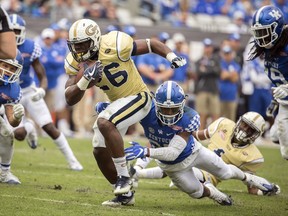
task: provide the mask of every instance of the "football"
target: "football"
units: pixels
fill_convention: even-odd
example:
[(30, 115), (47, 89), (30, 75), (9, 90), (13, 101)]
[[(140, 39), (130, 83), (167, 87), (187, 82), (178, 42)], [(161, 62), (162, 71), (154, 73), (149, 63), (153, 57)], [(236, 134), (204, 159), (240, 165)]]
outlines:
[[(81, 63), (78, 65), (79, 69), (79, 70), (76, 76), (77, 77), (76, 79), (77, 83), (83, 76), (84, 71), (85, 69), (84, 64), (89, 65), (87, 66), (91, 66), (95, 63), (93, 62), (84, 62), (86, 63)], [(99, 80), (93, 80), (89, 83), (88, 88), (90, 88), (96, 84)]]

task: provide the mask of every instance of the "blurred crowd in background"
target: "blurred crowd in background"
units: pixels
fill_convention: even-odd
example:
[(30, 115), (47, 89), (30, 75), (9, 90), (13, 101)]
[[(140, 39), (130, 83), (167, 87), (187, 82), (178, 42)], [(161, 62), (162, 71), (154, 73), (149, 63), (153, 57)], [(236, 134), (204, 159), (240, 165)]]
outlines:
[[(282, 0), (261, 1), (231, 0), (204, 0), (200, 1), (194, 0), (141, 0), (135, 1), (123, 0), (119, 1), (105, 0), (21, 0), (2, 0), (1, 4), (10, 14), (14, 13), (36, 17), (45, 17), (50, 20), (51, 26), (44, 26), (40, 35), (35, 38), (42, 49), (41, 63), (45, 66), (48, 82), (48, 87), (45, 98), (47, 104), (57, 126), (66, 136), (75, 137), (92, 137), (92, 127), (95, 117), (94, 105), (99, 101), (108, 100), (99, 88), (92, 88), (85, 92), (85, 97), (77, 105), (70, 107), (66, 105), (64, 95), (66, 76), (64, 68), (64, 59), (69, 51), (66, 42), (70, 25), (74, 20), (84, 17), (90, 18), (96, 21), (101, 18), (110, 20), (111, 24), (106, 29), (102, 29), (102, 34), (115, 30), (124, 31), (135, 39), (142, 38), (137, 32), (138, 25), (127, 21), (127, 17), (134, 15), (138, 17), (143, 17), (153, 23), (160, 20), (168, 23), (172, 26), (183, 26), (192, 27), (199, 24), (198, 19), (202, 22), (212, 20), (216, 17), (224, 24), (228, 19), (229, 24), (223, 26), (228, 35), (220, 43), (216, 43), (212, 38), (204, 38), (191, 52), (191, 41), (187, 41), (184, 35), (176, 30), (172, 35), (166, 32), (150, 36), (165, 43), (174, 51), (176, 55), (185, 57), (189, 63), (185, 66), (174, 70), (170, 68), (169, 62), (153, 53), (135, 57), (133, 59), (143, 79), (151, 91), (155, 91), (158, 85), (167, 80), (177, 81), (188, 95), (188, 105), (194, 108), (199, 112), (201, 121), (201, 129), (205, 128), (207, 124), (221, 116), (229, 118), (234, 121), (241, 115), (248, 111), (255, 111), (261, 114), (267, 122), (267, 132), (273, 123), (273, 118), (266, 116), (266, 110), (272, 100), (271, 89), (271, 83), (264, 71), (263, 61), (259, 59), (251, 61), (246, 61), (250, 47), (249, 40), (246, 47), (240, 46), (241, 34), (249, 33), (249, 23), (255, 9), (267, 4), (273, 4), (280, 8), (288, 22), (288, 1)], [(128, 134), (142, 135), (142, 131), (137, 126), (129, 128)], [(134, 6), (137, 1), (137, 13), (124, 7), (130, 3)], [(197, 58), (193, 57), (193, 53), (197, 54)], [(269, 136), (268, 132), (263, 136)]]
[[(140, 16), (148, 18), (154, 22), (161, 21), (166, 21), (175, 26), (191, 26), (196, 25), (205, 20), (207, 22), (211, 21), (211, 17), (218, 19), (222, 22), (231, 20), (238, 25), (249, 24), (255, 10), (263, 5), (272, 4), (282, 10), (286, 21), (288, 21), (288, 4), (286, 0), (256, 0), (252, 1), (248, 0), (152, 0), (66, 0), (2, 0), (0, 4), (10, 13), (14, 13), (25, 14), (34, 17), (43, 17), (50, 18), (53, 23), (62, 18), (66, 18), (72, 21), (84, 17), (109, 19), (111, 21), (122, 21), (129, 20), (130, 16)], [(242, 31), (248, 30), (243, 27)]]

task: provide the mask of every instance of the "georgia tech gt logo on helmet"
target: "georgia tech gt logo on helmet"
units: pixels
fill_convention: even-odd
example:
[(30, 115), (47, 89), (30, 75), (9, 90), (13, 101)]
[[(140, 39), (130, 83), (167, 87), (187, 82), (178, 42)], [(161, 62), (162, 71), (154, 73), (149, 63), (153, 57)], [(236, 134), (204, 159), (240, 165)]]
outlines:
[(93, 26), (92, 24), (90, 25), (85, 29), (85, 33), (89, 36), (91, 37), (91, 36), (95, 34), (97, 30), (97, 26)]
[(99, 27), (97, 23), (90, 19), (82, 19), (73, 23), (69, 31), (69, 39), (67, 40), (67, 44), (72, 55), (74, 59), (78, 62), (82, 62), (87, 60), (91, 58), (96, 55), (98, 51), (100, 46), (101, 36), (101, 32)]

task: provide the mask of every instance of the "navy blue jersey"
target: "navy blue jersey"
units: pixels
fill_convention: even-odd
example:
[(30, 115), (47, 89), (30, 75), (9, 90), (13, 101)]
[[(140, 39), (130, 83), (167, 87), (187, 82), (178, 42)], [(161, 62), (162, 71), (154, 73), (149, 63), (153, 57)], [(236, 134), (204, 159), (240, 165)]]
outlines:
[(16, 82), (14, 83), (9, 83), (5, 85), (4, 84), (0, 85), (0, 103), (1, 105), (10, 104), (15, 104), (19, 103), (20, 100), (22, 95), (21, 93), (21, 89), (18, 83)]
[[(269, 78), (275, 86), (277, 86), (288, 83), (288, 69), (287, 71), (288, 65), (288, 47), (287, 45), (279, 55), (278, 57), (274, 58), (271, 60), (270, 61), (265, 58), (265, 71)], [(269, 52), (269, 50), (265, 50), (265, 53), (268, 54)]]
[(24, 88), (30, 86), (34, 81), (34, 74), (30, 72), (30, 67), (35, 60), (39, 58), (42, 54), (42, 51), (40, 46), (32, 40), (28, 39), (25, 39), (24, 43), (18, 46), (18, 48), (22, 54), (23, 60), (24, 58), (24, 63), (22, 72), (20, 75), (20, 84), (21, 88)]
[[(175, 135), (185, 131), (191, 133), (199, 128), (200, 124), (200, 120), (199, 115), (195, 110), (189, 107), (185, 106), (184, 108), (184, 112), (183, 116), (178, 122), (171, 126), (163, 125), (158, 119), (156, 115), (155, 106), (153, 101), (152, 106), (150, 111), (146, 117), (140, 121), (145, 133), (145, 135), (148, 139), (153, 148), (167, 147), (174, 136)], [(180, 162), (192, 154), (195, 143), (192, 135), (190, 135), (189, 139), (185, 148), (175, 161), (161, 161), (162, 163), (169, 164), (175, 164)]]

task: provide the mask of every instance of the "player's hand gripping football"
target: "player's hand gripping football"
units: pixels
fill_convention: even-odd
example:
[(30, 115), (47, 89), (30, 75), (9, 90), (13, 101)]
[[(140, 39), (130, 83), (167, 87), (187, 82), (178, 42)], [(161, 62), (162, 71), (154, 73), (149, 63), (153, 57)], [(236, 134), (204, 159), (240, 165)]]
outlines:
[(103, 70), (103, 66), (100, 60), (96, 61), (92, 66), (88, 66), (87, 64), (84, 65), (85, 69), (83, 75), (87, 81), (88, 80), (90, 82), (95, 80), (99, 80), (102, 76)]

